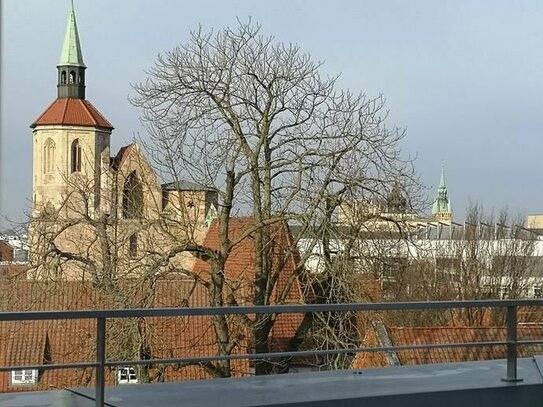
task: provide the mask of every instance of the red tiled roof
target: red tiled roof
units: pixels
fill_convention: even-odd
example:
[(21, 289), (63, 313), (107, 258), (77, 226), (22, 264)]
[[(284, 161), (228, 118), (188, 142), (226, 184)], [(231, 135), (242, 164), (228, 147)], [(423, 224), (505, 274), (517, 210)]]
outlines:
[[(498, 327), (407, 327), (405, 328), (389, 328), (389, 334), (393, 344), (398, 346), (410, 344), (466, 343), (477, 342), (506, 341), (506, 328)], [(414, 350), (397, 352), (399, 358), (402, 365), (415, 364), (449, 363), (473, 360), (486, 360), (506, 358), (506, 346), (486, 346), (484, 347), (476, 347), (441, 349)], [(531, 326), (529, 327), (518, 327), (518, 333), (519, 339), (543, 339), (543, 326)], [(543, 349), (539, 346), (521, 346), (518, 350), (519, 357), (531, 356), (537, 353), (542, 353)]]
[[(6, 294), (0, 297), (0, 309), (21, 311), (36, 310), (112, 309), (118, 307), (141, 307), (144, 303), (151, 307), (204, 307), (209, 303), (207, 290), (201, 285), (195, 285), (192, 280), (158, 280), (153, 294), (145, 303), (140, 297), (147, 294), (142, 286), (140, 292), (132, 286), (131, 297), (126, 299), (130, 304), (119, 303), (117, 295), (107, 297), (89, 283), (74, 281), (51, 283), (43, 281), (16, 280), (11, 282), (0, 283), (0, 290)], [(15, 322), (0, 322), (0, 366), (42, 364), (48, 355), (51, 363), (66, 363), (89, 362), (94, 358), (96, 328), (94, 320), (75, 320)], [(204, 356), (217, 354), (216, 341), (211, 319), (204, 316), (167, 318), (147, 318), (139, 323), (146, 329), (152, 358)], [(93, 385), (94, 374), (93, 369), (61, 369), (57, 370), (45, 370), (36, 386), (10, 386), (8, 373), (0, 373), (0, 392), (11, 391), (23, 391)], [(117, 359), (131, 359), (135, 357), (123, 341), (131, 339), (125, 333), (132, 328), (126, 325), (131, 321), (125, 320), (126, 324), (116, 320), (108, 325), (109, 337), (118, 338), (108, 342), (108, 354)], [(169, 381), (210, 378), (209, 374), (199, 365), (166, 367), (163, 378)], [(232, 361), (233, 375), (244, 375), (249, 372), (248, 360)], [(233, 353), (247, 353), (246, 345), (241, 343)], [(108, 373), (107, 381), (108, 385), (114, 384), (114, 371)]]
[[(387, 332), (393, 346), (432, 344), (462, 343), (506, 341), (506, 328), (498, 327), (389, 327)], [(467, 361), (502, 359), (506, 358), (506, 347), (501, 345), (484, 346), (453, 348), (419, 349), (399, 351), (395, 352), (401, 365), (433, 364), (438, 363), (453, 363)], [(531, 326), (519, 326), (518, 331), (519, 340), (543, 339), (543, 325), (535, 325)], [(351, 368), (366, 368), (386, 365), (383, 357), (377, 364), (375, 360), (368, 360), (363, 353), (358, 353), (352, 364)], [(518, 357), (525, 357), (532, 356), (536, 354), (543, 354), (543, 347), (539, 345), (528, 345), (518, 347)], [(372, 339), (363, 346), (382, 346), (381, 341), (376, 339), (377, 335), (373, 332)]]
[(81, 99), (64, 98), (62, 99), (56, 99), (34, 123), (29, 127), (34, 128), (40, 125), (69, 125), (78, 126), (99, 127), (109, 129), (114, 129), (111, 124), (89, 101)]
[(31, 365), (43, 363), (47, 332), (47, 326), (48, 321), (21, 321), (17, 322), (7, 322), (2, 324), (2, 329), (1, 340), (6, 346), (4, 363), (9, 366), (18, 365)]
[[(297, 251), (290, 253), (293, 243), (286, 223), (278, 223), (270, 226), (274, 249), (273, 267), (276, 267), (284, 261), (283, 267), (280, 271), (270, 299), (271, 304), (287, 303), (296, 304), (304, 304), (304, 298), (299, 280), (294, 276), (296, 265)], [(227, 281), (227, 286), (239, 289), (236, 296), (238, 303), (251, 304), (252, 300), (255, 275), (254, 265), (255, 259), (254, 237), (249, 235), (238, 243), (232, 250), (226, 262), (224, 271)], [(294, 337), (295, 333), (303, 318), (302, 314), (282, 314), (277, 317), (270, 335), (270, 345), (272, 350), (286, 350), (286, 345), (290, 339)], [(241, 235), (254, 226), (253, 219), (249, 217), (230, 218), (229, 227), (229, 238), (235, 242)], [(210, 227), (202, 245), (214, 249), (220, 249), (219, 230), (218, 221), (214, 221)], [(210, 272), (209, 264), (199, 259), (194, 262), (193, 271), (204, 277)], [(284, 301), (279, 298), (282, 293), (286, 294)], [(285, 253), (289, 253), (285, 261)]]
[(123, 162), (126, 158), (134, 145), (135, 144), (129, 144), (129, 145), (121, 147), (119, 151), (115, 157), (111, 157), (111, 159), (110, 164), (113, 169), (118, 170)]

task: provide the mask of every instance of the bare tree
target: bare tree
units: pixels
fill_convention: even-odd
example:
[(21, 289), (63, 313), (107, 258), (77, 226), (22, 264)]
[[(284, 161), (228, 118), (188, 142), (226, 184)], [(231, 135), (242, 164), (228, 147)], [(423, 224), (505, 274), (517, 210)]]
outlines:
[[(525, 298), (530, 295), (534, 285), (541, 285), (541, 272), (538, 268), (537, 235), (519, 225), (522, 216), (513, 216), (506, 210), (502, 210), (497, 217), (484, 211), (481, 205), (473, 204), (466, 209), (466, 221), (463, 225), (453, 224), (448, 226), (440, 225), (432, 226), (433, 230), (414, 231), (412, 237), (403, 241), (403, 246), (409, 245), (417, 255), (412, 255), (409, 250), (394, 251), (389, 248), (388, 254), (373, 258), (373, 275), (382, 282), (389, 300), (398, 301), (421, 301)], [(484, 309), (476, 308), (444, 313), (429, 311), (392, 314), (392, 320), (413, 325), (436, 325), (463, 324), (469, 326), (488, 324), (502, 324), (506, 315), (498, 310), (490, 312)]]
[[(323, 77), (319, 71), (323, 68), (295, 45), (284, 45), (261, 35), (259, 26), (250, 22), (209, 34), (200, 29), (191, 33), (189, 42), (159, 56), (146, 81), (135, 85), (134, 104), (142, 109), (143, 123), (150, 136), (140, 139), (162, 181), (172, 181), (166, 204), (157, 181), (145, 176), (151, 169), (106, 171), (102, 177), (67, 176), (65, 194), (57, 207), (36, 209), (32, 221), (34, 277), (49, 280), (65, 279), (68, 273), (91, 282), (114, 308), (151, 307), (158, 281), (173, 274), (190, 280), (194, 286), (206, 291), (210, 306), (249, 304), (262, 305), (292, 301), (291, 294), (303, 274), (305, 258), (298, 258), (299, 237), (292, 237), (284, 227), (289, 222), (321, 239), (327, 253), (327, 272), (322, 281), (318, 302), (351, 301), (348, 264), (332, 260), (330, 241), (336, 207), (355, 198), (368, 201), (383, 199), (398, 185), (413, 193), (419, 188), (410, 161), (401, 158), (399, 144), (404, 136), (403, 130), (385, 127), (386, 111), (382, 96), (373, 99), (336, 88), (337, 77)], [(228, 356), (247, 343), (257, 354), (270, 352), (270, 336), (280, 315), (212, 317), (216, 354)], [(204, 245), (201, 217), (186, 209), (192, 201), (177, 182), (182, 179), (190, 179), (219, 194), (217, 216), (218, 246)], [(110, 330), (119, 358), (147, 358), (151, 352), (147, 324), (141, 320), (115, 324)], [(313, 333), (323, 347), (330, 343), (353, 343), (353, 322), (350, 314), (343, 319), (323, 316), (304, 320), (289, 346), (295, 349), (316, 319), (322, 323)], [(235, 279), (225, 273), (227, 262), (233, 252), (246, 240), (252, 241), (253, 259), (249, 281)], [(230, 376), (234, 368), (229, 360), (202, 365), (211, 376)], [(255, 361), (255, 374), (283, 371), (285, 363), (267, 360)], [(242, 231), (232, 231), (232, 219), (247, 214), (251, 220)], [(191, 256), (206, 263), (210, 271), (197, 270), (186, 265)], [(98, 208), (95, 193), (107, 183), (108, 190)], [(140, 370), (141, 381), (154, 379), (147, 366)], [(191, 296), (185, 291), (180, 306)], [(293, 258), (296, 266), (286, 272)], [(152, 210), (142, 211), (142, 203)], [(98, 178), (104, 182), (98, 189)]]
[[(303, 228), (326, 229), (328, 209), (325, 202), (332, 196), (339, 202), (348, 194), (363, 199), (383, 198), (397, 181), (412, 186), (414, 178), (410, 162), (400, 158), (399, 142), (405, 136), (402, 130), (385, 127), (386, 113), (382, 97), (372, 98), (337, 89), (337, 78), (323, 77), (320, 72), (323, 64), (315, 62), (296, 45), (279, 43), (260, 34), (260, 26), (249, 22), (239, 22), (236, 28), (207, 33), (200, 28), (192, 33), (189, 42), (159, 56), (144, 82), (135, 85), (134, 104), (142, 109), (143, 121), (150, 137), (142, 140), (156, 167), (165, 177), (173, 179), (190, 177), (220, 192), (219, 226), (221, 247), (217, 250), (199, 246), (189, 247), (182, 241), (171, 253), (189, 252), (211, 265), (210, 306), (238, 303), (235, 293), (226, 294), (224, 267), (230, 253), (241, 238), (251, 235), (254, 240), (255, 258), (252, 304), (259, 305), (285, 301), (290, 286), (283, 286), (274, 298), (282, 261), (273, 262), (272, 225), (283, 221), (294, 222)], [(268, 339), (275, 320), (272, 314), (243, 320), (250, 330), (255, 353), (269, 351)], [(246, 213), (252, 217), (252, 226), (235, 241), (228, 234), (230, 217)], [(229, 353), (233, 344), (227, 320), (218, 316), (214, 321), (221, 353)], [(273, 366), (264, 361), (254, 364), (257, 375), (273, 370)], [(219, 375), (229, 375), (226, 361)], [(297, 241), (285, 250), (294, 254)], [(302, 271), (301, 261), (295, 274)]]

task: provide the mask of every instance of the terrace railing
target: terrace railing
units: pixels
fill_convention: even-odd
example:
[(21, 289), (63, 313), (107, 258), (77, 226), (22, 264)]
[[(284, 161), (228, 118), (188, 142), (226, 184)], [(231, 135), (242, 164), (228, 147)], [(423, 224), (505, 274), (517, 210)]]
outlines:
[[(236, 307), (182, 308), (165, 308), (110, 310), (44, 311), (18, 312), (0, 312), (0, 322), (7, 321), (57, 320), (76, 319), (96, 319), (96, 361), (82, 363), (26, 365), (22, 366), (0, 366), (0, 372), (29, 369), (41, 370), (75, 368), (94, 368), (96, 372), (95, 393), (95, 406), (104, 407), (105, 385), (105, 368), (131, 365), (150, 365), (162, 363), (200, 363), (223, 360), (250, 360), (280, 357), (301, 357), (336, 354), (350, 354), (362, 352), (381, 352), (424, 349), (478, 347), (502, 345), (507, 348), (507, 368), (503, 380), (510, 382), (522, 381), (517, 375), (517, 347), (523, 345), (543, 344), (543, 340), (517, 340), (517, 313), (519, 307), (543, 307), (543, 300), (532, 300), (490, 300), (468, 301), (418, 302), (362, 303), (311, 305), (240, 306)], [(213, 355), (203, 357), (150, 359), (140, 360), (106, 360), (106, 320), (116, 318), (176, 317), (227, 315), (284, 314), (294, 314), (322, 312), (353, 312), (460, 309), (463, 308), (505, 308), (507, 312), (507, 337), (505, 341), (431, 344), (379, 347), (362, 347), (356, 348), (250, 354)]]

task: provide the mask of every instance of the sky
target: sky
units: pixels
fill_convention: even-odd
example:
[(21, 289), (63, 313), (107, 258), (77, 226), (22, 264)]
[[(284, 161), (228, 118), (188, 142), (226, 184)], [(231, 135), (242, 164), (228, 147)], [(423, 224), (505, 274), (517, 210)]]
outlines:
[[(325, 62), (321, 72), (332, 75), (341, 74), (338, 85), (371, 96), (384, 95), (389, 111), (388, 124), (405, 128), (408, 134), (402, 144), (404, 156), (416, 157), (415, 166), (431, 200), (437, 190), (441, 165), (445, 166), (447, 184), (455, 221), (463, 221), (466, 204), (479, 201), (488, 211), (508, 207), (512, 213), (543, 213), (543, 193), (541, 171), (543, 151), (543, 1), (447, 0), (262, 1), (148, 0), (74, 0), (84, 60), (86, 65), (87, 97), (115, 127), (112, 137), (112, 151), (130, 143), (135, 134), (146, 135), (139, 121), (139, 111), (128, 103), (133, 83), (146, 80), (145, 70), (151, 67), (157, 55), (187, 41), (190, 31), (200, 24), (207, 30), (237, 25), (236, 20), (251, 18), (262, 25), (262, 32), (284, 42), (297, 44), (316, 60)], [(32, 160), (30, 125), (56, 97), (56, 65), (60, 56), (69, 8), (69, 0), (2, 0), (0, 66), (1, 101), (0, 224), (6, 224), (6, 219), (22, 222), (30, 209)]]

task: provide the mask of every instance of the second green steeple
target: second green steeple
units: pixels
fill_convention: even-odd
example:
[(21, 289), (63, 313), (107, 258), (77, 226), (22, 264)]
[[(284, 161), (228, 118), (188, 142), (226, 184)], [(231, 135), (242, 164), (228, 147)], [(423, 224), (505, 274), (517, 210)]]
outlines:
[(448, 197), (447, 187), (445, 183), (444, 170), (443, 165), (441, 169), (441, 174), (440, 183), (438, 188), (438, 192), (433, 204), (432, 209), (432, 216), (441, 221), (450, 222), (452, 219), (452, 210), (450, 201)]

